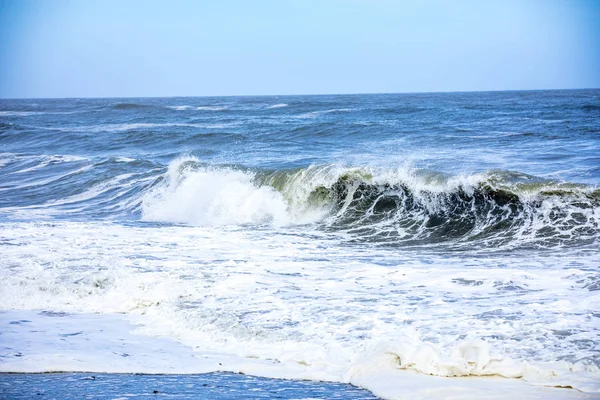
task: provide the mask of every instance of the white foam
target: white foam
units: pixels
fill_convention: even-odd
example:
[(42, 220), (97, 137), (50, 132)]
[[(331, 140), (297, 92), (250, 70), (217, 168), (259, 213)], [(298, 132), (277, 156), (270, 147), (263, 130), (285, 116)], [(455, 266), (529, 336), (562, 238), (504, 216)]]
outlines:
[(285, 103), (280, 103), (278, 104), (271, 105), (265, 108), (269, 109), (273, 109), (286, 107), (289, 105)]
[[(4, 111), (0, 111), (0, 116), (30, 116), (48, 114), (48, 112), (36, 111), (18, 111), (2, 110)], [(52, 113), (53, 114), (56, 112)]]
[(314, 118), (324, 114), (333, 113), (341, 113), (354, 111), (356, 109), (350, 108), (335, 108), (337, 109), (333, 109), (318, 111), (314, 111), (298, 115), (296, 118)]
[(143, 199), (142, 211), (144, 220), (183, 223), (194, 225), (268, 224), (277, 226), (312, 222), (324, 217), (325, 211), (316, 209), (306, 209), (306, 197), (301, 199), (297, 207), (289, 202), (289, 197), (295, 194), (291, 192), (299, 187), (295, 186), (285, 193), (278, 192), (270, 186), (257, 184), (254, 173), (223, 167), (198, 166), (199, 160), (193, 157), (175, 159), (170, 165), (163, 184), (146, 195)]
[(64, 131), (83, 132), (119, 132), (142, 129), (147, 129), (169, 127), (202, 127), (202, 124), (174, 123), (126, 123), (124, 124), (109, 124), (105, 125), (83, 126), (72, 128), (60, 128)]
[(268, 187), (258, 187), (254, 184), (252, 175), (241, 171), (225, 168), (214, 169), (209, 167), (198, 169), (190, 168), (185, 166), (186, 161), (196, 162), (196, 158), (188, 159), (175, 160), (169, 167), (165, 184), (148, 194), (143, 201), (143, 216), (144, 220), (186, 223), (196, 225), (222, 225), (252, 223), (261, 224), (270, 223), (278, 225), (288, 224), (290, 220), (285, 202), (280, 194)]
[[(148, 337), (168, 338), (193, 350), (196, 358), (208, 357), (224, 364), (219, 369), (281, 378), (330, 380), (355, 383), (389, 399), (403, 395), (406, 383), (416, 398), (425, 398), (433, 386), (465, 394), (467, 389), (486, 386), (473, 376), (511, 377), (510, 381), (494, 378), (489, 383), (499, 390), (510, 387), (528, 393), (547, 393), (549, 397), (577, 396), (577, 391), (537, 391), (522, 382), (546, 386), (569, 386), (596, 394), (600, 389), (600, 371), (591, 363), (598, 351), (590, 343), (600, 342), (597, 317), (591, 316), (600, 300), (600, 292), (587, 289), (595, 280), (596, 253), (489, 255), (482, 259), (406, 252), (342, 245), (338, 236), (303, 228), (269, 229), (241, 229), (237, 227), (126, 226), (104, 223), (2, 223), (1, 227), (0, 291), (2, 309), (47, 310), (80, 313), (125, 313), (138, 325), (134, 333)], [(49, 357), (30, 364), (38, 369), (55, 368), (51, 350), (45, 350)], [(2, 365), (6, 372), (19, 365), (16, 359)], [(175, 372), (165, 365), (153, 367), (153, 371)], [(85, 368), (105, 368), (90, 361)], [(21, 342), (15, 340), (10, 347), (17, 349)], [(81, 359), (75, 352), (68, 357)]]
[(34, 311), (13, 311), (0, 313), (0, 328), (2, 334), (0, 355), (9, 362), (0, 363), (0, 372), (36, 373), (41, 372), (64, 372), (151, 373), (194, 373), (211, 372), (215, 370), (215, 365), (203, 357), (196, 357), (190, 349), (171, 340), (137, 335), (131, 332), (136, 328), (125, 315), (65, 314)]
[(311, 371), (311, 367), (298, 364), (284, 365), (270, 361), (237, 357), (232, 355), (212, 353), (201, 353), (166, 338), (155, 338), (135, 334), (135, 327), (127, 317), (122, 315), (74, 314), (56, 314), (33, 311), (0, 312), (0, 328), (2, 332), (2, 357), (5, 362), (0, 364), (0, 372), (15, 372), (26, 373), (67, 371), (97, 373), (144, 373), (175, 374), (204, 373), (218, 371), (230, 371), (276, 378), (325, 380), (349, 383), (366, 388), (383, 398), (439, 399), (478, 399), (482, 398), (499, 399), (516, 397), (524, 399), (581, 399), (590, 397), (573, 390), (561, 390), (527, 385), (523, 381), (493, 378), (465, 379), (452, 379), (425, 375), (399, 369), (394, 355), (382, 353), (365, 357), (345, 371), (341, 369)]
[(44, 168), (52, 164), (73, 162), (84, 161), (89, 160), (83, 157), (70, 155), (42, 155), (40, 156), (32, 156), (18, 157), (18, 156), (13, 159), (35, 159), (39, 162), (36, 165), (13, 172), (6, 175), (15, 174), (19, 174), (31, 172), (40, 169)]
[(113, 124), (94, 125), (84, 126), (70, 127), (52, 128), (35, 126), (34, 128), (68, 132), (81, 132), (86, 133), (109, 132), (119, 132), (132, 131), (142, 129), (165, 128), (209, 128), (220, 128), (238, 125), (240, 122), (231, 122), (233, 123), (219, 124), (193, 123), (135, 123)]
[(114, 160), (114, 161), (119, 162), (128, 163), (136, 161), (137, 160), (132, 158), (126, 157), (116, 157)]
[(82, 111), (68, 111), (64, 112), (52, 111), (53, 112), (47, 111), (19, 111), (5, 110), (1, 110), (0, 112), (0, 116), (21, 116), (19, 117), (27, 116), (31, 116), (49, 114), (62, 114), (66, 115), (69, 114), (73, 114), (81, 112)]
[[(144, 220), (183, 223), (197, 225), (264, 224), (284, 225), (312, 223), (331, 216), (330, 222), (347, 212), (353, 197), (353, 188), (349, 191), (344, 203), (337, 210), (332, 201), (313, 196), (318, 188), (329, 188), (343, 177), (349, 176), (373, 185), (401, 185), (409, 190), (413, 200), (420, 207), (406, 211), (415, 222), (411, 229), (405, 229), (397, 223), (396, 216), (392, 215), (374, 225), (366, 221), (372, 235), (389, 230), (399, 240), (421, 240), (432, 233), (426, 224), (428, 216), (444, 212), (457, 205), (449, 203), (448, 196), (458, 191), (473, 196), (483, 182), (501, 189), (508, 186), (510, 191), (520, 198), (522, 205), (517, 214), (497, 204), (495, 211), (502, 211), (502, 216), (481, 216), (469, 233), (453, 239), (452, 246), (471, 248), (474, 243), (469, 240), (482, 232), (485, 240), (500, 240), (505, 248), (542, 244), (544, 238), (538, 233), (553, 228), (562, 240), (593, 240), (600, 217), (599, 210), (594, 207), (580, 207), (575, 200), (586, 202), (584, 192), (591, 189), (578, 188), (581, 197), (550, 196), (540, 195), (545, 190), (561, 189), (560, 185), (541, 185), (531, 188), (502, 183), (496, 172), (454, 176), (416, 169), (408, 162), (395, 168), (374, 166), (352, 168), (336, 164), (309, 167), (295, 171), (282, 171), (267, 175), (227, 167), (209, 166), (199, 167), (199, 160), (193, 157), (174, 160), (170, 165), (163, 184), (144, 197), (143, 202)], [(507, 231), (488, 232), (490, 224), (498, 222), (498, 217), (517, 222), (510, 233), (511, 241), (504, 240)], [(584, 223), (573, 224), (568, 221), (583, 219), (591, 230), (587, 233), (580, 230)], [(557, 207), (565, 211), (565, 216), (558, 216), (554, 211)], [(369, 211), (363, 214), (368, 219)]]
[(200, 111), (219, 111), (224, 110), (228, 107), (224, 106), (200, 106), (184, 105), (181, 105), (177, 106), (166, 106), (169, 108), (179, 111), (199, 110)]
[(227, 109), (227, 106), (200, 106), (193, 108), (196, 110), (215, 111), (219, 111)]

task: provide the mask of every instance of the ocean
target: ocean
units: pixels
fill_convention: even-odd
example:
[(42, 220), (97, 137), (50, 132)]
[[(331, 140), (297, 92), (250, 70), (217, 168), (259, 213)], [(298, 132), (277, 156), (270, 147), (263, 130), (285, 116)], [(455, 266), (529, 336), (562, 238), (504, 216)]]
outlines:
[[(285, 380), (291, 385), (306, 380), (352, 384), (383, 398), (599, 398), (600, 392), (600, 89), (589, 90), (298, 96), (95, 99), (2, 99), (0, 108), (0, 372), (27, 373), (52, 372), (173, 375), (219, 372), (226, 383), (230, 372)], [(9, 387), (21, 375), (5, 375), (3, 388)], [(283, 398), (300, 398), (291, 391)]]

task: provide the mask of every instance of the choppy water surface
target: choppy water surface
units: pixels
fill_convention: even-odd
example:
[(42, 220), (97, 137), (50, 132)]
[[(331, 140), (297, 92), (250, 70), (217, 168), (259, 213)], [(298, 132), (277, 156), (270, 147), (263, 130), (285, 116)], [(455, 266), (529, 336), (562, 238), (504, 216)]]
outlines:
[[(600, 377), (600, 90), (378, 95), (128, 99), (0, 100), (0, 308), (5, 334), (0, 337), (0, 370), (5, 371), (189, 372), (238, 371), (273, 377), (351, 382), (384, 397), (396, 397), (406, 381), (422, 377), (501, 376), (547, 387), (573, 387), (570, 391), (531, 392), (531, 398), (600, 393)], [(136, 337), (170, 342), (194, 361), (175, 363), (161, 357), (149, 359), (154, 349), (131, 343), (115, 353), (132, 355), (125, 364), (102, 353), (102, 346), (78, 347), (66, 356), (53, 351), (56, 342), (123, 340), (131, 329)], [(445, 389), (467, 384), (456, 378), (442, 381)], [(97, 324), (112, 325), (102, 337), (92, 334)], [(48, 313), (58, 314), (65, 325), (52, 323)], [(511, 387), (513, 379), (502, 379), (499, 387)], [(29, 330), (28, 322), (43, 327)]]

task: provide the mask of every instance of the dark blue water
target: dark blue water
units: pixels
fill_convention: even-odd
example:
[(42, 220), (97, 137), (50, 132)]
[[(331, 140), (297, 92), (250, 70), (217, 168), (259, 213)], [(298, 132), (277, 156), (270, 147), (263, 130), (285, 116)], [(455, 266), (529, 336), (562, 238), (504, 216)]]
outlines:
[(597, 155), (600, 103), (598, 90), (562, 91), (316, 96), (188, 98), (16, 100), (2, 100), (0, 104), (2, 127), (2, 145), (5, 152), (23, 154), (65, 154), (102, 159), (124, 156), (160, 163), (169, 161), (182, 154), (190, 154), (210, 163), (232, 163), (249, 167), (281, 169), (336, 162), (348, 164), (376, 162), (386, 165), (412, 160), (420, 168), (427, 168), (449, 173), (483, 171), (496, 168), (512, 170), (535, 175), (596, 184), (600, 176), (600, 163)]

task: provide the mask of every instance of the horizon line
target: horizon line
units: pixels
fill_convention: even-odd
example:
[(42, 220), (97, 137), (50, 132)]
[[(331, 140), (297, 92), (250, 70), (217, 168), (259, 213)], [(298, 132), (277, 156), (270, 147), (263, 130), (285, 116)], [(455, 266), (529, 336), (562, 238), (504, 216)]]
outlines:
[(581, 87), (579, 88), (563, 88), (541, 89), (506, 89), (500, 90), (496, 89), (488, 90), (459, 90), (437, 91), (388, 92), (365, 92), (343, 93), (318, 93), (296, 94), (251, 94), (229, 95), (177, 95), (155, 96), (90, 96), (40, 97), (4, 97), (0, 96), (0, 100), (60, 100), (83, 99), (130, 99), (143, 98), (147, 99), (172, 98), (212, 98), (217, 97), (221, 98), (234, 97), (289, 97), (312, 96), (346, 96), (369, 95), (431, 94), (485, 93), (518, 92), (562, 91), (600, 90), (600, 87)]

